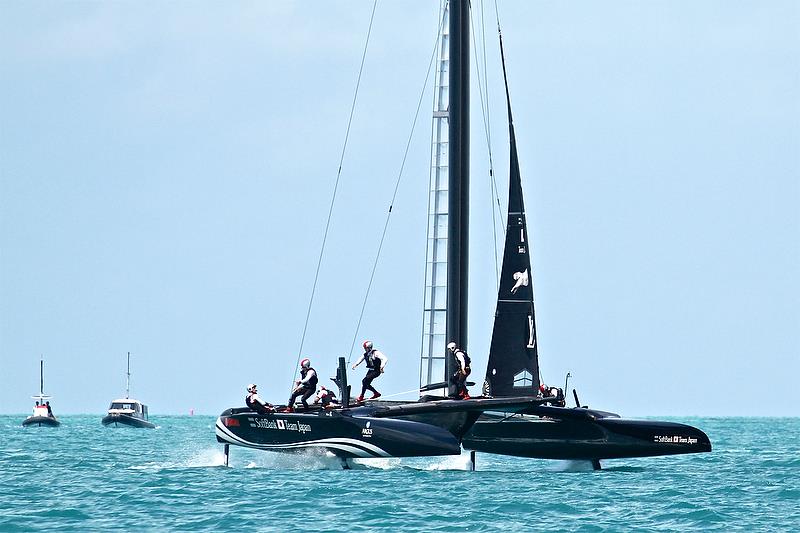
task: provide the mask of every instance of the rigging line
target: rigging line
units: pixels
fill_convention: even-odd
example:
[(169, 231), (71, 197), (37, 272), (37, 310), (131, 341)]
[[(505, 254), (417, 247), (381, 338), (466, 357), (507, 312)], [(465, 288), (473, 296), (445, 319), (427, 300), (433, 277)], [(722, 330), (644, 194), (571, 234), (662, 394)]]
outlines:
[(378, 0), (374, 0), (367, 34), (364, 46), (355, 89), (339, 163), (333, 191), (328, 213), (319, 256), (317, 264), (306, 316), (295, 366), (293, 373), (293, 377), (296, 375), (303, 349), (304, 343), (313, 303), (323, 257), (334, 206), (341, 175), (343, 162), (345, 155), (356, 104), (367, 51)]
[(372, 269), (356, 327), (354, 333), (348, 357), (348, 366), (352, 358), (353, 351), (365, 310), (386, 235), (394, 204), (402, 177), (405, 165), (418, 118), (419, 114), (438, 47), (443, 21), (441, 21), (437, 31), (437, 35), (418, 102), (416, 110), (402, 160), (396, 181), (391, 201), (387, 212), (383, 229), (375, 259), (373, 263)]
[[(495, 217), (494, 207), (490, 205), (496, 195), (496, 184), (494, 174), (490, 124), (489, 119), (488, 84), (488, 73), (486, 69), (485, 59), (486, 51), (486, 44), (483, 11), (483, 1), (481, 0), (481, 18), (482, 52), (484, 59), (484, 75), (482, 80), (481, 75), (481, 69), (478, 54), (475, 54), (476, 71), (478, 76), (478, 84), (485, 137), (486, 138), (489, 164), (490, 208), (492, 215), (492, 219), (494, 259), (496, 274), (496, 283), (498, 287), (500, 282), (498, 246), (497, 243), (497, 221)], [(475, 38), (476, 32), (472, 32), (473, 48), (479, 50)], [(470, 10), (470, 16), (472, 20), (472, 10)], [(471, 20), (474, 28), (475, 26), (474, 21)]]
[[(493, 174), (492, 179), (492, 185), (494, 189), (494, 197), (496, 200), (497, 210), (499, 214), (499, 219), (502, 223), (505, 217), (504, 217), (501, 204), (495, 176)], [(495, 0), (494, 3), (496, 17), (496, 21), (498, 30), (498, 36), (500, 33), (499, 11), (498, 9), (497, 0)], [(505, 227), (501, 222), (500, 226), (504, 239), (505, 237)]]
[(496, 278), (496, 283), (498, 290), (500, 283), (500, 267), (498, 257), (497, 221), (493, 204), (494, 196), (494, 191), (496, 187), (495, 182), (491, 146), (492, 148), (489, 96), (487, 55), (484, 0), (480, 1), (481, 24), (482, 56), (483, 61), (484, 79), (484, 88), (487, 100), (486, 111), (486, 121), (487, 125), (486, 130), (487, 142), (489, 147), (490, 175), (489, 185), (490, 193), (489, 198), (490, 210), (492, 214), (492, 223)]

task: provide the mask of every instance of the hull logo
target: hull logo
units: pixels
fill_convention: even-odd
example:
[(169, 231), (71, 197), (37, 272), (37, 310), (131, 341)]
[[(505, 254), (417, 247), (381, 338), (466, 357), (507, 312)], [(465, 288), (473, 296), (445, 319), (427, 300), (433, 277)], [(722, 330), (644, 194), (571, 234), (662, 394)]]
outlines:
[(679, 436), (672, 436), (654, 435), (654, 443), (684, 444), (698, 444), (698, 438)]

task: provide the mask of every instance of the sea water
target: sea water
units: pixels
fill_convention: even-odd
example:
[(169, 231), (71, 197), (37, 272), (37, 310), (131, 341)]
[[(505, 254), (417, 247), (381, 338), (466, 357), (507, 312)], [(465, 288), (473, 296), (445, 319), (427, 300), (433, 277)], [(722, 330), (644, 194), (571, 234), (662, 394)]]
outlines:
[(61, 428), (21, 428), (22, 415), (0, 418), (0, 532), (27, 531), (446, 531), (707, 531), (800, 531), (800, 418), (696, 418), (680, 419), (707, 431), (714, 448), (712, 453), (665, 457), (605, 461), (601, 471), (593, 471), (588, 463), (529, 459), (479, 454), (475, 473), (468, 470), (468, 456), (360, 461), (353, 470), (343, 471), (335, 458), (268, 453), (232, 447), (229, 468), (223, 465), (222, 446), (215, 441), (213, 416), (153, 416), (158, 429), (104, 428), (99, 415), (63, 416)]

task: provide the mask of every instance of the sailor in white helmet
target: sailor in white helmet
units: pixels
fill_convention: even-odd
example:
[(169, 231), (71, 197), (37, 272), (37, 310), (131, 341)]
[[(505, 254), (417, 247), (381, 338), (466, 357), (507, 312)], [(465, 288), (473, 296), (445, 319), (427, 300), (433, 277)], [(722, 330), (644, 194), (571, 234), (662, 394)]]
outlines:
[(301, 397), (301, 402), (307, 410), (309, 406), (307, 402), (308, 398), (315, 393), (318, 382), (318, 377), (316, 372), (311, 366), (310, 359), (306, 358), (301, 361), (300, 368), (301, 379), (296, 381), (294, 389), (287, 404), (287, 411), (292, 411), (294, 402), (297, 397)]
[(458, 367), (451, 379), (457, 389), (457, 396), (465, 400), (470, 399), (466, 385), (466, 380), (471, 372), (470, 364), (471, 362), (470, 358), (466, 352), (458, 347), (454, 341), (447, 344), (447, 348), (453, 355), (456, 361)]
[(245, 402), (248, 407), (254, 411), (262, 414), (274, 411), (274, 407), (269, 403), (260, 398), (257, 391), (257, 384), (249, 384), (247, 388), (248, 394), (245, 399)]
[(383, 373), (386, 365), (388, 361), (388, 357), (373, 347), (373, 342), (366, 339), (363, 343), (364, 353), (352, 367), (353, 371), (362, 362), (366, 362), (368, 371), (362, 382), (362, 392), (356, 400), (358, 402), (363, 402), (366, 391), (369, 390), (374, 394), (370, 399), (376, 399), (382, 395), (371, 385), (372, 381)]

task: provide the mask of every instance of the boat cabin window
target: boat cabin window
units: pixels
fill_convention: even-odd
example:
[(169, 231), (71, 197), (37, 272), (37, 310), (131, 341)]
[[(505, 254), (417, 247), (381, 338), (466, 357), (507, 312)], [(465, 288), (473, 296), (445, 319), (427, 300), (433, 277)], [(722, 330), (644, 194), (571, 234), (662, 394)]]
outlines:
[(110, 409), (128, 409), (136, 411), (137, 409), (136, 404), (131, 403), (119, 402), (112, 402)]

